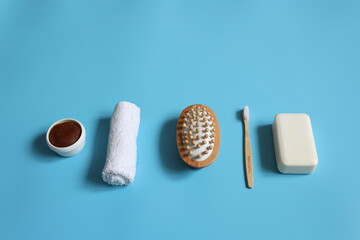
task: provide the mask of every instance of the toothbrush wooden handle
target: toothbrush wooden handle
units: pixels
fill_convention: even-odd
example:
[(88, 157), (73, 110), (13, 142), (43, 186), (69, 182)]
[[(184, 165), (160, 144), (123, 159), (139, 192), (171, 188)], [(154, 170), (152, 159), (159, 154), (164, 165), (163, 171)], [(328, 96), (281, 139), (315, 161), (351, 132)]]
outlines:
[(247, 187), (249, 188), (253, 188), (254, 183), (253, 182), (253, 172), (252, 159), (251, 146), (249, 133), (248, 124), (248, 120), (244, 121), (245, 125), (245, 165), (246, 171)]

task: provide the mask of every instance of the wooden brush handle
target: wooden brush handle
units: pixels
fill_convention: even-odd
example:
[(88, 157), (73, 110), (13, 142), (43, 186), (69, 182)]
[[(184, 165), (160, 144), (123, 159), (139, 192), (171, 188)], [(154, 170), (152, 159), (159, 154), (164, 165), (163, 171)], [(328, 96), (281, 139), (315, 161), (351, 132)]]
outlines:
[(252, 188), (253, 186), (253, 174), (252, 157), (251, 148), (249, 132), (248, 125), (248, 121), (246, 120), (244, 121), (245, 129), (245, 164), (246, 172), (247, 186), (248, 188)]

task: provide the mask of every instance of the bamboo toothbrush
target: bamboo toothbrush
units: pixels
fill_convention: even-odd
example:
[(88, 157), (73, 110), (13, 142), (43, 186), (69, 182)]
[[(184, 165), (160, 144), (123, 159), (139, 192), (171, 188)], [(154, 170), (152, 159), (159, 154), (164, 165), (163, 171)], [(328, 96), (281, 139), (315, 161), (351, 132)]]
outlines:
[(252, 157), (250, 140), (249, 131), (249, 121), (250, 115), (248, 106), (245, 106), (243, 110), (243, 114), (244, 128), (245, 132), (244, 136), (245, 160), (246, 175), (247, 183), (247, 187), (249, 188), (253, 188), (253, 174)]

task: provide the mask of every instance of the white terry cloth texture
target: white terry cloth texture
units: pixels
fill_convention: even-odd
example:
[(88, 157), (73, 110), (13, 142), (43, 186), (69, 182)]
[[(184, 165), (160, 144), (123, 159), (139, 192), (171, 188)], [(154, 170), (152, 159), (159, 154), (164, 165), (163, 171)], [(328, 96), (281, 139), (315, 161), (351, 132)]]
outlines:
[(102, 175), (104, 181), (111, 185), (126, 185), (131, 184), (134, 180), (136, 172), (137, 152), (137, 146), (136, 142), (140, 121), (140, 108), (132, 103), (123, 101), (116, 104), (111, 120), (106, 160)]

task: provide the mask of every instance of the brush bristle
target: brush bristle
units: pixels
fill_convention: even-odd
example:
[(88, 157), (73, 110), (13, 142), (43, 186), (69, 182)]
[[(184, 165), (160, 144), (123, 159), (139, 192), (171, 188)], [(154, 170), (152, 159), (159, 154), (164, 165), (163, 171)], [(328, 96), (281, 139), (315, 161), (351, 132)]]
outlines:
[(206, 159), (211, 153), (214, 148), (215, 140), (215, 126), (214, 119), (209, 111), (208, 112), (206, 107), (194, 106), (185, 115), (183, 125), (182, 123), (183, 142), (185, 149), (189, 155), (193, 160), (201, 161)]
[(243, 110), (243, 116), (244, 120), (249, 120), (250, 116), (249, 107), (247, 106), (245, 106)]

